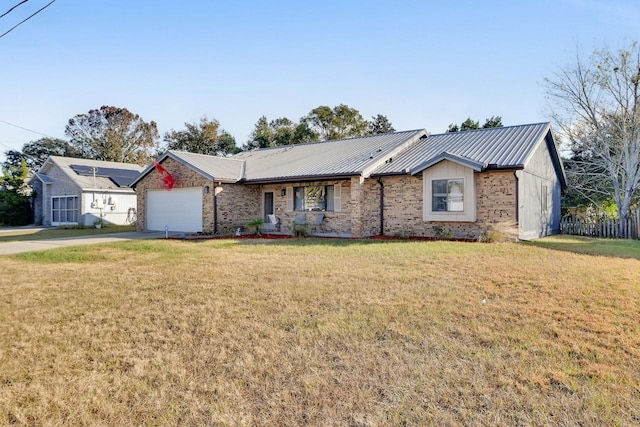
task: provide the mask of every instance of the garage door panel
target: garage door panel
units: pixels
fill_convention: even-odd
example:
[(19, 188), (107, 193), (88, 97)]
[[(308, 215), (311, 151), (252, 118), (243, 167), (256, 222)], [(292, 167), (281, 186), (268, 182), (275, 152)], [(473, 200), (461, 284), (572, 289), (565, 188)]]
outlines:
[(162, 190), (151, 190), (147, 191), (146, 200), (146, 210), (147, 230), (158, 231), (164, 231), (167, 225), (170, 231), (191, 232), (197, 232), (202, 231), (202, 189), (198, 187), (185, 189), (175, 188), (170, 191)]

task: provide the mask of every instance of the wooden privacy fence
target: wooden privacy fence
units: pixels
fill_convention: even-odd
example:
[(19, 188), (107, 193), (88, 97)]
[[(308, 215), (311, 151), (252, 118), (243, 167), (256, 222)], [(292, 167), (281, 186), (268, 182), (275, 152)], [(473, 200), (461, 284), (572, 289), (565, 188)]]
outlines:
[(560, 233), (565, 234), (585, 236), (611, 238), (617, 238), (640, 239), (640, 210), (636, 210), (623, 224), (620, 220), (612, 220), (590, 221), (577, 218), (562, 218), (560, 225)]

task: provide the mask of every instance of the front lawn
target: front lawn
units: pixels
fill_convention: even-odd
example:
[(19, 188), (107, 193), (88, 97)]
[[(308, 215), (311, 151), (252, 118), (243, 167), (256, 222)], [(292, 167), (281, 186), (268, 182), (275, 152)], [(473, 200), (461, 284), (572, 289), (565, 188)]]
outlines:
[(86, 236), (90, 235), (109, 234), (114, 233), (135, 231), (135, 225), (118, 226), (114, 225), (110, 225), (99, 229), (94, 227), (78, 228), (66, 228), (62, 227), (56, 228), (26, 228), (0, 232), (0, 243), (14, 241), (39, 240)]
[(47, 425), (323, 425), (367, 426), (382, 425), (636, 425), (640, 419), (640, 259), (583, 254), (525, 244), (498, 244), (302, 239), (281, 240), (131, 241), (0, 257), (0, 424)]

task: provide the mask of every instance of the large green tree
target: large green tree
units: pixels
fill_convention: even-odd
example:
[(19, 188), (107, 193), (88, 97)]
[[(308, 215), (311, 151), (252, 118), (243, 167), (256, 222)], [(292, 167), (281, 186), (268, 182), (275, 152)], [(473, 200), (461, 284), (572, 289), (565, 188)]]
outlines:
[(255, 125), (253, 130), (243, 148), (247, 150), (258, 148), (265, 148), (303, 143), (317, 141), (318, 135), (311, 130), (304, 122), (295, 123), (286, 117), (278, 118), (268, 122), (267, 116), (262, 116)]
[(240, 151), (233, 136), (221, 128), (218, 120), (202, 117), (199, 123), (185, 123), (185, 129), (177, 131), (172, 129), (170, 132), (165, 133), (164, 140), (167, 144), (167, 149), (185, 151), (202, 154), (221, 156), (226, 156), (234, 154)]
[(640, 188), (640, 47), (636, 41), (618, 51), (606, 48), (595, 51), (585, 59), (578, 50), (575, 58), (568, 66), (561, 68), (545, 81), (547, 93), (550, 98), (554, 119), (573, 154), (567, 173), (572, 189), (593, 200), (613, 198), (622, 224), (627, 220)]
[(12, 150), (5, 152), (6, 160), (4, 163), (5, 168), (18, 168), (24, 159), (28, 168), (32, 172), (37, 171), (44, 163), (50, 155), (69, 157), (77, 157), (76, 151), (68, 141), (56, 138), (45, 137), (40, 139), (24, 144), (21, 151)]
[(5, 225), (25, 225), (31, 223), (31, 207), (29, 194), (29, 190), (25, 182), (29, 173), (25, 160), (23, 159), (18, 167), (13, 166), (2, 168), (2, 176), (0, 176), (0, 224)]
[(367, 128), (366, 133), (369, 135), (381, 134), (386, 133), (395, 132), (395, 129), (392, 124), (386, 116), (381, 114), (372, 117), (372, 120), (367, 122)]
[(344, 104), (341, 104), (332, 108), (325, 106), (320, 106), (314, 109), (306, 116), (301, 119), (301, 122), (306, 123), (310, 129), (318, 135), (320, 140), (327, 140), (340, 139), (364, 135), (367, 129), (367, 122), (360, 113), (359, 111)]
[(380, 114), (373, 116), (371, 121), (364, 120), (359, 111), (344, 104), (341, 104), (332, 108), (327, 106), (320, 106), (312, 110), (296, 123), (285, 117), (269, 121), (266, 116), (259, 117), (247, 142), (242, 148), (246, 150), (296, 144), (326, 140), (337, 139), (392, 132), (396, 131), (387, 117)]
[(137, 115), (124, 108), (109, 106), (103, 106), (98, 109), (91, 110), (87, 113), (77, 115), (70, 119), (65, 129), (65, 133), (70, 139), (70, 143), (80, 157), (101, 160), (130, 163), (147, 164), (154, 158), (159, 150), (159, 135), (155, 121), (147, 122)]
[(447, 132), (453, 132), (473, 130), (499, 127), (503, 127), (501, 116), (491, 116), (490, 118), (486, 119), (484, 124), (481, 127), (479, 121), (476, 121), (469, 117), (459, 125), (453, 123), (448, 126)]

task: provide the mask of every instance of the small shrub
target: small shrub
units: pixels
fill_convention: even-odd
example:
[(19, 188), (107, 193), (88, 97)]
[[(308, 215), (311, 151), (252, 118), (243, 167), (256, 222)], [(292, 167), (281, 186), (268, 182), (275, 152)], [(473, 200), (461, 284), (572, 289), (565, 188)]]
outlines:
[(258, 217), (256, 217), (247, 223), (247, 227), (250, 229), (255, 229), (255, 234), (260, 235), (260, 228), (265, 222), (264, 218)]
[(308, 226), (305, 224), (295, 224), (293, 227), (293, 234), (297, 237), (306, 237), (310, 235), (310, 231)]
[(442, 240), (451, 239), (453, 236), (451, 230), (445, 227), (441, 226), (433, 226), (434, 234), (436, 239)]

